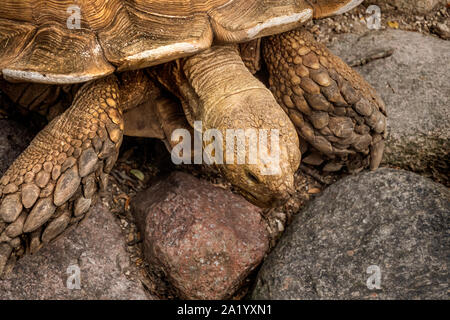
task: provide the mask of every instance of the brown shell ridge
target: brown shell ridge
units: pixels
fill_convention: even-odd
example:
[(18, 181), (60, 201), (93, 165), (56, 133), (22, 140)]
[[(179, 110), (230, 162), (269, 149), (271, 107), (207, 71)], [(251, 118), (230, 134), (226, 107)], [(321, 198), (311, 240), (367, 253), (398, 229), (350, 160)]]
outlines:
[(14, 58), (19, 54), (23, 52), (27, 45), (37, 32), (37, 27), (31, 24), (25, 23), (22, 21), (15, 21), (11, 24), (11, 20), (3, 19), (0, 18), (0, 56), (2, 57), (0, 61), (0, 74), (1, 76), (1, 71), (4, 67), (9, 65)]
[(306, 4), (308, 2), (300, 2), (292, 0), (276, 1), (269, 1), (255, 0), (256, 1), (237, 0), (228, 2), (228, 3), (220, 7), (214, 8), (208, 11), (208, 15), (210, 19), (215, 36), (215, 40), (220, 43), (233, 42), (242, 42), (251, 40), (255, 38), (266, 36), (287, 31), (299, 27), (306, 21), (312, 18), (313, 12), (312, 7)]
[(105, 76), (114, 72), (115, 68), (105, 59), (102, 48), (98, 42), (96, 36), (93, 32), (83, 29), (68, 33), (61, 29), (61, 26), (55, 25), (45, 25), (37, 28), (32, 38), (16, 57), (7, 64), (2, 66), (2, 72), (5, 79), (29, 81), (43, 83), (77, 83), (84, 82)]
[[(8, 41), (5, 49), (0, 46), (0, 71), (7, 80), (18, 80), (54, 84), (83, 82), (105, 76), (114, 72), (144, 68), (194, 54), (210, 47), (214, 40), (219, 43), (230, 42), (241, 42), (297, 28), (312, 17), (316, 6), (304, 0), (169, 0), (165, 1), (131, 0), (80, 0), (76, 2), (80, 12), (79, 20), (80, 24), (77, 29), (70, 29), (67, 21), (71, 15), (69, 7), (74, 5), (73, 0), (2, 0), (0, 11), (0, 43)], [(318, 4), (322, 3), (333, 3), (332, 10), (342, 7), (346, 3), (355, 3), (361, 0), (319, 0)], [(11, 31), (19, 33), (6, 39)], [(18, 22), (13, 19), (23, 20)]]

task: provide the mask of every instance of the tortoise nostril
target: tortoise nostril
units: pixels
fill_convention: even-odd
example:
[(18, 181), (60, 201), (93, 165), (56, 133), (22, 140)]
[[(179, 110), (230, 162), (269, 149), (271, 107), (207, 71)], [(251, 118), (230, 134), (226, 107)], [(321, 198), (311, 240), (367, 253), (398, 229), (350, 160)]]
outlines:
[(259, 184), (260, 182), (260, 181), (256, 175), (249, 171), (246, 171), (246, 174), (250, 181), (251, 181), (256, 184)]

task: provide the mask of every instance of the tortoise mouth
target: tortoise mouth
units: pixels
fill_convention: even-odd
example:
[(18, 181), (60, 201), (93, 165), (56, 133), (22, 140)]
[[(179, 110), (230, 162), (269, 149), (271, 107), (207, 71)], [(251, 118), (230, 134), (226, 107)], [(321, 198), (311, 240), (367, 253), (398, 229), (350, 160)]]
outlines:
[(237, 187), (237, 188), (241, 194), (243, 196), (250, 202), (255, 205), (259, 207), (266, 207), (270, 206), (268, 202), (261, 199), (261, 197), (259, 197), (250, 191), (247, 190), (241, 187)]
[(257, 206), (263, 208), (269, 208), (276, 207), (283, 204), (287, 199), (288, 194), (284, 195), (276, 196), (269, 196), (267, 195), (262, 197), (257, 195), (256, 194), (241, 187), (237, 187), (237, 188), (241, 195), (245, 197), (248, 201)]

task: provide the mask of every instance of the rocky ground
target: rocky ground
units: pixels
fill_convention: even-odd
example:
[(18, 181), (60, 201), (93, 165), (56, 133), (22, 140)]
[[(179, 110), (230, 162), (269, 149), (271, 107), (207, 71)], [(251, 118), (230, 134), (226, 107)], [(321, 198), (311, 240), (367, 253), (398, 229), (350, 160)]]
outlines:
[[(295, 177), (296, 193), (283, 207), (262, 211), (264, 230), (258, 228), (259, 241), (245, 238), (240, 229), (255, 230), (257, 223), (237, 217), (240, 226), (224, 218), (227, 214), (217, 212), (219, 234), (211, 233), (207, 226), (212, 222), (204, 217), (194, 224), (188, 212), (181, 211), (185, 224), (178, 225), (164, 215), (158, 216), (159, 226), (173, 226), (163, 238), (151, 219), (145, 219), (150, 212), (171, 212), (172, 194), (146, 190), (177, 169), (207, 181), (215, 187), (214, 195), (224, 206), (232, 191), (232, 187), (210, 169), (191, 166), (176, 167), (171, 164), (170, 156), (161, 142), (155, 140), (126, 138), (123, 143), (121, 155), (111, 175), (108, 190), (102, 194), (100, 204), (92, 209), (91, 216), (84, 225), (35, 255), (21, 260), (8, 279), (0, 280), (0, 298), (120, 299), (225, 298), (444, 298), (446, 264), (441, 245), (448, 248), (448, 215), (450, 208), (448, 189), (438, 184), (449, 186), (448, 174), (450, 142), (450, 88), (448, 80), (450, 62), (449, 9), (444, 2), (426, 1), (413, 8), (400, 1), (365, 1), (361, 6), (344, 15), (311, 23), (307, 27), (337, 54), (354, 67), (375, 87), (387, 104), (389, 136), (383, 166), (412, 171), (433, 179), (434, 183), (417, 175), (385, 168), (376, 174), (366, 173), (332, 184), (343, 177), (337, 175), (321, 176), (311, 167), (302, 166)], [(40, 124), (29, 126), (10, 118), (0, 122), (0, 176), (33, 136)], [(369, 290), (364, 281), (371, 275), (365, 273), (369, 263), (381, 267), (383, 289)], [(65, 285), (68, 278), (67, 267), (73, 263), (79, 265), (83, 277), (81, 290), (68, 290)], [(220, 245), (221, 237), (227, 238), (230, 249), (224, 250), (220, 260), (199, 249), (199, 243)], [(380, 30), (368, 30), (366, 7), (377, 3), (381, 8)], [(183, 189), (175, 192), (181, 204), (188, 205)], [(203, 283), (195, 284), (188, 277), (195, 273)], [(256, 267), (271, 250), (259, 273)], [(419, 213), (416, 221), (407, 217), (408, 213)], [(361, 194), (368, 198), (354, 199), (352, 193)], [(413, 225), (407, 238), (403, 229)], [(247, 250), (241, 257), (232, 250)], [(208, 281), (216, 279), (214, 285), (207, 288)], [(154, 203), (141, 200), (156, 197)], [(371, 195), (371, 186), (380, 192)], [(418, 203), (425, 196), (429, 202)], [(178, 260), (183, 255), (192, 259)], [(311, 250), (311, 256), (305, 257), (307, 250)], [(369, 221), (361, 227), (361, 221)]]
[[(399, 0), (395, 1), (377, 0), (365, 0), (361, 5), (350, 11), (345, 14), (308, 23), (307, 27), (315, 34), (317, 39), (329, 45), (331, 43), (338, 41), (338, 35), (348, 33), (359, 34), (363, 34), (370, 30), (380, 30), (397, 29), (416, 32), (448, 40), (450, 36), (450, 25), (448, 5), (446, 0), (426, 0), (421, 2), (430, 2), (422, 7), (418, 5), (420, 1), (415, 1)], [(379, 28), (369, 29), (368, 25), (371, 21), (370, 17), (375, 13), (368, 8), (372, 5), (377, 5), (380, 9), (380, 21)]]
[(448, 285), (447, 252), (449, 245), (448, 230), (448, 218), (450, 206), (450, 191), (445, 187), (408, 171), (384, 168), (374, 171), (343, 178), (325, 190), (322, 195), (309, 203), (288, 228), (281, 241), (265, 261), (258, 275), (257, 284), (251, 296), (255, 299), (448, 299)]

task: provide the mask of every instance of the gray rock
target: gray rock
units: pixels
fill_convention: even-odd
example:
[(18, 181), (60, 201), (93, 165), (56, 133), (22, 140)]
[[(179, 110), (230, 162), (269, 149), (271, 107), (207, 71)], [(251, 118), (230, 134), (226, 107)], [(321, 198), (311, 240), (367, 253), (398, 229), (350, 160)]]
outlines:
[(374, 53), (394, 49), (393, 55), (387, 58), (376, 60), (356, 68), (365, 78), (380, 94), (387, 105), (388, 119), (388, 136), (383, 163), (428, 175), (447, 185), (450, 185), (448, 173), (450, 161), (450, 42), (417, 33), (397, 30), (387, 30), (380, 32), (369, 32), (361, 36), (353, 34), (340, 35), (330, 49), (350, 64), (370, 56)]
[(364, 4), (368, 5), (372, 4), (376, 4), (384, 7), (386, 4), (402, 11), (407, 12), (420, 13), (425, 14), (431, 11), (435, 8), (440, 4), (445, 6), (446, 0), (413, 0), (415, 1), (407, 0), (367, 0)]
[[(102, 205), (98, 205), (93, 208), (90, 217), (77, 228), (70, 231), (65, 235), (42, 249), (32, 256), (26, 256), (18, 261), (12, 272), (8, 274), (4, 280), (0, 280), (0, 299), (123, 299), (149, 299), (140, 282), (133, 279), (128, 279), (125, 273), (134, 274), (134, 265), (130, 263), (124, 239), (120, 228), (114, 220), (113, 216)], [(68, 289), (67, 285), (70, 275), (68, 270), (69, 266), (78, 266), (80, 271), (80, 289)]]
[(230, 298), (241, 285), (249, 274), (262, 260), (268, 248), (268, 235), (265, 223), (261, 215), (261, 209), (251, 204), (241, 197), (183, 172), (175, 172), (163, 178), (148, 189), (138, 194), (132, 202), (132, 209), (144, 240), (144, 254), (154, 273), (163, 275), (165, 280), (170, 286), (169, 290), (182, 299), (221, 299)]
[[(264, 263), (257, 277), (257, 283), (252, 294), (253, 299), (448, 299), (448, 257), (450, 245), (449, 229), (450, 193), (447, 188), (413, 173), (395, 169), (380, 169), (344, 178), (328, 188), (308, 205), (303, 212), (296, 216), (277, 246)], [(375, 278), (380, 275), (380, 289), (374, 288)]]

